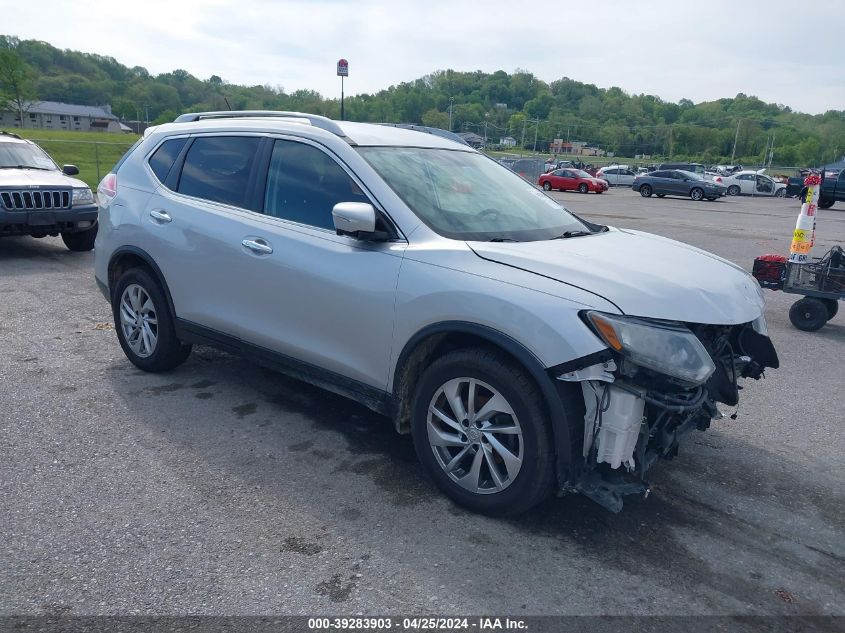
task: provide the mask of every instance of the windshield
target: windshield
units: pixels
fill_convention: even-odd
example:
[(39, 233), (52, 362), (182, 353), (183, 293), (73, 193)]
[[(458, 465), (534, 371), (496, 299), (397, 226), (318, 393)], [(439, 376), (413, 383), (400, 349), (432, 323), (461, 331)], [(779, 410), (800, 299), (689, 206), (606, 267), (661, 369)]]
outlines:
[(568, 232), (589, 231), (588, 227), (551, 198), (511, 171), (479, 153), (440, 149), (404, 147), (359, 147), (359, 152), (418, 217), (437, 233), (453, 239), (486, 241), (535, 241), (556, 238)]
[(0, 168), (23, 168), (49, 170), (57, 170), (58, 168), (51, 158), (40, 147), (28, 143), (10, 142), (0, 143)]

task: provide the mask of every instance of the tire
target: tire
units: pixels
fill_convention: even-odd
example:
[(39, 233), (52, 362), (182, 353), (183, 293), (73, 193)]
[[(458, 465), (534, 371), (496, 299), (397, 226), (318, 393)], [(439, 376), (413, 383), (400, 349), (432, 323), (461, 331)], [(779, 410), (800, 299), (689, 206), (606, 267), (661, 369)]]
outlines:
[(601, 194), (605, 191), (601, 189), (600, 189), (596, 191), (597, 194)]
[(827, 310), (828, 314), (828, 321), (834, 318), (838, 312), (839, 306), (838, 300), (834, 299), (820, 299), (825, 306)]
[(543, 189), (548, 192), (549, 191), (551, 191), (552, 187), (549, 181), (545, 181), (543, 184)]
[(61, 233), (61, 238), (68, 249), (75, 252), (80, 252), (89, 251), (93, 249), (98, 230), (98, 225), (96, 222), (91, 228), (82, 231)]
[(646, 184), (641, 186), (639, 192), (640, 190), (640, 195), (643, 197), (651, 197), (653, 191), (651, 186)]
[(660, 194), (656, 194), (658, 198), (663, 198), (667, 195), (666, 194), (662, 194), (662, 193)]
[(775, 197), (782, 198), (786, 197), (785, 196), (785, 188), (779, 188), (775, 193)]
[[(112, 297), (112, 306), (114, 322), (120, 345), (128, 359), (135, 365), (144, 371), (156, 373), (170, 370), (182, 364), (190, 356), (191, 346), (184, 344), (177, 338), (173, 318), (163, 291), (159, 283), (148, 270), (141, 268), (134, 268), (125, 272), (117, 282)], [(136, 326), (139, 320), (146, 321), (141, 327)], [(125, 313), (121, 310), (125, 302)]]
[(699, 201), (703, 199), (704, 195), (704, 191), (699, 187), (695, 187), (691, 190), (689, 195), (691, 199), (695, 201)]
[(821, 209), (827, 209), (831, 208), (834, 204), (835, 200), (825, 200), (819, 199), (818, 203), (818, 207)]
[(810, 332), (819, 330), (829, 319), (828, 307), (820, 299), (806, 297), (799, 300), (792, 305), (789, 312), (789, 316), (790, 320), (795, 327), (801, 330)]
[[(519, 365), (493, 350), (473, 348), (452, 351), (433, 362), (420, 377), (412, 405), (411, 425), (414, 444), (418, 457), (440, 490), (457, 503), (477, 512), (493, 516), (507, 516), (524, 512), (548, 497), (553, 488), (555, 455), (551, 432), (540, 391), (535, 383)], [(483, 414), (486, 405), (496, 397), (507, 412), (497, 413), (485, 420), (474, 421), (466, 412), (472, 409), (469, 405), (470, 381), (474, 381), (474, 409)], [(510, 433), (486, 433), (482, 430), (494, 424), (500, 428), (509, 427)], [(458, 396), (460, 404), (452, 408), (448, 392)], [(435, 407), (448, 418), (450, 424), (430, 410)], [(456, 442), (447, 446), (431, 442)]]
[(578, 189), (579, 193), (584, 194), (588, 193), (588, 187), (586, 184), (582, 183), (578, 186)]
[(741, 190), (739, 186), (735, 185), (730, 185), (732, 186), (729, 186), (726, 193), (730, 196), (736, 196), (740, 195)]

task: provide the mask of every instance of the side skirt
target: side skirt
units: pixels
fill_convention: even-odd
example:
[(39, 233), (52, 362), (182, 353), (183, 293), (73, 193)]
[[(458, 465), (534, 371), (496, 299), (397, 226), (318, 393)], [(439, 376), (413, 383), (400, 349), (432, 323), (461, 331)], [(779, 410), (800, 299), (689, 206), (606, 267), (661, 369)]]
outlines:
[(361, 382), (260, 346), (254, 345), (237, 338), (187, 320), (176, 318), (176, 335), (182, 342), (210, 346), (226, 351), (239, 354), (247, 359), (296, 379), (327, 390), (355, 401), (383, 415), (392, 416), (395, 410), (395, 399), (392, 394)]

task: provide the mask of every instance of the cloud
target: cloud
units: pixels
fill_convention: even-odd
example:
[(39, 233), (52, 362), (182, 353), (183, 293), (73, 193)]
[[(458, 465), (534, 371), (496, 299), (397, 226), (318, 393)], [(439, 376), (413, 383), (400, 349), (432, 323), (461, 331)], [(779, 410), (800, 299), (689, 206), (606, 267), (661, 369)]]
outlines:
[(203, 79), (215, 74), (233, 83), (282, 85), (286, 90), (315, 89), (327, 96), (340, 95), (334, 64), (342, 56), (351, 62), (346, 94), (371, 92), (442, 69), (495, 71), (525, 68), (547, 82), (564, 76), (606, 87), (616, 85), (629, 92), (655, 94), (671, 102), (686, 97), (696, 102), (731, 96), (741, 92), (813, 113), (845, 108), (845, 68), (841, 61), (841, 34), (845, 28), (845, 12), (820, 7), (819, 19), (809, 19), (791, 1), (771, 0), (763, 4), (711, 0), (706, 3), (647, 2), (549, 3), (528, 6), (497, 0), (483, 2), (430, 0), (426, 3), (359, 1), (149, 0), (143, 4), (115, 1), (78, 0), (71, 6), (55, 0), (43, 0), (37, 6), (0, 0), (6, 31), (14, 24), (15, 36), (45, 40), (57, 46), (112, 56), (128, 65), (142, 65), (155, 74), (180, 67)]

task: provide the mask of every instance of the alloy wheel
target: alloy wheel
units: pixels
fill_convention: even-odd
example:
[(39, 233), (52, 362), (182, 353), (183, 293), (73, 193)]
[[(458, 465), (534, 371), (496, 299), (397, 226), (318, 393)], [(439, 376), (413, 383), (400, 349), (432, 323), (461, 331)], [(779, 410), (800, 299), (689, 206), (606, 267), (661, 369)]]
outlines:
[(427, 434), (430, 446), (440, 467), (458, 485), (473, 493), (488, 494), (501, 492), (515, 480), (522, 466), (524, 447), (522, 430), (514, 410), (503, 395), (490, 385), (474, 378), (462, 377), (449, 380), (436, 391), (429, 404), (427, 416)]
[(134, 353), (141, 358), (146, 358), (152, 355), (155, 351), (158, 339), (158, 321), (155, 306), (146, 290), (138, 284), (130, 284), (124, 291), (121, 297), (119, 310), (120, 318), (120, 324), (125, 341)]

